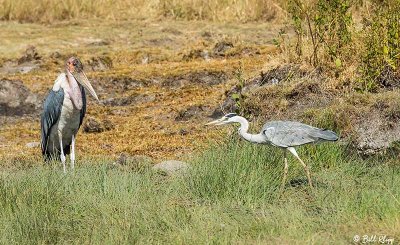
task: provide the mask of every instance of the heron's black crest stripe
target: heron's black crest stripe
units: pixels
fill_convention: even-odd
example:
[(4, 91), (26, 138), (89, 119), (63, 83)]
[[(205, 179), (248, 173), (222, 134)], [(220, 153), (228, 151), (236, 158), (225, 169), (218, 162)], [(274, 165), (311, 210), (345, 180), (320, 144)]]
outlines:
[(229, 113), (225, 115), (226, 118), (230, 118), (238, 115), (235, 113)]

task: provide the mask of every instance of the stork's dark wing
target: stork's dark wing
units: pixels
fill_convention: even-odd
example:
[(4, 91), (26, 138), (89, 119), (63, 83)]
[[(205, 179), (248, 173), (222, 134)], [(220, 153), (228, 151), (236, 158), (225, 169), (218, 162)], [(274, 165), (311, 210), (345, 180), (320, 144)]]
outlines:
[(82, 100), (83, 104), (82, 108), (80, 112), (80, 124), (78, 125), (82, 125), (83, 121), (86, 111), (86, 106), (87, 106), (85, 90), (83, 86), (79, 86), (81, 87)]
[(60, 116), (64, 98), (64, 92), (62, 88), (57, 91), (51, 90), (45, 100), (43, 108), (43, 112), (41, 116), (41, 144), (42, 154), (45, 155), (46, 153), (49, 137), (52, 126), (56, 124)]

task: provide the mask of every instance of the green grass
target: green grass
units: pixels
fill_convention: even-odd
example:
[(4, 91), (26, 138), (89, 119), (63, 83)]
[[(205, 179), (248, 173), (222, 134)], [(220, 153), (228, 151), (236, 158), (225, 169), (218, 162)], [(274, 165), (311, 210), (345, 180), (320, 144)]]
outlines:
[(290, 166), (287, 187), (279, 198), (279, 189), (283, 168), (282, 152), (276, 148), (253, 145), (239, 141), (229, 143), (215, 146), (192, 161), (192, 170), (183, 177), (165, 177), (146, 168), (136, 172), (113, 167), (104, 160), (90, 160), (77, 166), (75, 171), (63, 175), (59, 166), (46, 166), (15, 170), (3, 170), (0, 174), (0, 244), (80, 244), (84, 243), (103, 244), (172, 244), (257, 244), (261, 243), (288, 244), (350, 244), (355, 234), (383, 234), (395, 239), (396, 244), (400, 238), (400, 166), (394, 157), (379, 157), (364, 160), (356, 156), (347, 156), (345, 148), (335, 144), (302, 147), (298, 153), (310, 164), (316, 186), (315, 192), (309, 190), (303, 170), (293, 157), (288, 158)]

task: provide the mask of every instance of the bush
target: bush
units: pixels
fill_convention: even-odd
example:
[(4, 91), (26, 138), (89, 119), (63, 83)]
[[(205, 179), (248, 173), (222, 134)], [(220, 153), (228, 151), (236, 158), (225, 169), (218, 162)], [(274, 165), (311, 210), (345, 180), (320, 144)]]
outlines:
[(342, 57), (346, 54), (346, 46), (350, 44), (352, 35), (351, 29), (352, 23), (352, 16), (350, 10), (354, 2), (350, 0), (314, 0), (305, 2), (297, 0), (289, 0), (288, 10), (292, 15), (292, 20), (297, 36), (296, 52), (300, 58), (303, 54), (304, 44), (303, 39), (311, 40), (312, 46), (312, 50), (308, 60), (314, 67), (318, 66), (325, 61), (321, 56), (327, 56), (328, 63), (334, 62), (336, 67), (342, 66)]
[(400, 62), (400, 0), (391, 0), (389, 1), (375, 1), (371, 22), (367, 22), (363, 30), (365, 43), (364, 51), (362, 57), (362, 61), (360, 65), (360, 71), (361, 77), (359, 81), (359, 90), (374, 92), (380, 87), (385, 87), (400, 86), (400, 76), (399, 72)]

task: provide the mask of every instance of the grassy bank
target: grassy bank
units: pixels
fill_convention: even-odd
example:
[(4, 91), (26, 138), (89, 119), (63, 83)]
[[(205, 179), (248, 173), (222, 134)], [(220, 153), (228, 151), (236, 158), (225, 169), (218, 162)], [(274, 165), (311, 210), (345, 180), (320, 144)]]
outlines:
[(237, 141), (215, 147), (193, 161), (192, 170), (187, 176), (169, 178), (146, 169), (136, 172), (125, 171), (112, 167), (105, 161), (90, 161), (79, 164), (75, 172), (63, 175), (59, 168), (43, 167), (12, 171), (2, 170), (0, 177), (0, 243), (21, 243), (25, 244), (104, 243), (142, 244), (155, 243), (194, 244), (209, 243), (226, 244), (235, 242), (240, 244), (272, 242), (278, 244), (294, 244), (324, 243), (347, 244), (352, 242), (353, 236), (367, 234), (386, 235), (398, 241), (400, 237), (400, 166), (390, 157), (364, 160), (356, 156), (348, 156), (342, 146), (329, 144), (302, 148), (299, 153), (311, 167), (316, 186), (314, 193), (309, 189), (302, 169), (294, 158), (290, 158), (289, 181), (283, 196), (277, 197), (283, 169), (282, 153), (276, 148), (257, 146)]

